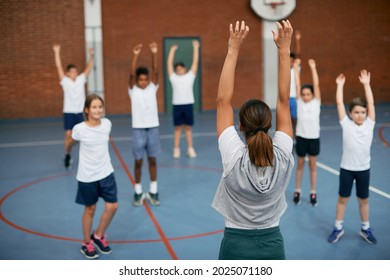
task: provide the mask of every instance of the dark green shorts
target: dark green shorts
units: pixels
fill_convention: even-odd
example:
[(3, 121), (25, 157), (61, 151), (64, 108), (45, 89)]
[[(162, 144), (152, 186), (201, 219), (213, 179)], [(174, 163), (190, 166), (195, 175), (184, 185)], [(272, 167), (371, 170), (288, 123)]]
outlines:
[(224, 232), (224, 236), (222, 240), (219, 255), (219, 260), (285, 260), (284, 241), (281, 233), (279, 227), (256, 230), (252, 230), (229, 228), (225, 228)]

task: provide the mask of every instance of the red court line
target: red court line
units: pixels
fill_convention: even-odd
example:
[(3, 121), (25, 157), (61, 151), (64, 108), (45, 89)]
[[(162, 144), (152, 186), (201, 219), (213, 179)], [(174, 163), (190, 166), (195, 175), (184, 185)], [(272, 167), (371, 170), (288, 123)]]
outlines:
[[(173, 260), (178, 260), (178, 258), (172, 247), (169, 242), (169, 241), (158, 222), (152, 211), (147, 203), (144, 203), (143, 205), (153, 223), (165, 246), (168, 252)], [(110, 138), (110, 142), (113, 148), (115, 153), (132, 184), (134, 188), (135, 184), (135, 181), (121, 155), (115, 143), (111, 137)]]
[(379, 137), (382, 142), (383, 143), (385, 147), (390, 147), (390, 143), (383, 137), (383, 131), (385, 127), (385, 124), (383, 124), (380, 128), (378, 132)]

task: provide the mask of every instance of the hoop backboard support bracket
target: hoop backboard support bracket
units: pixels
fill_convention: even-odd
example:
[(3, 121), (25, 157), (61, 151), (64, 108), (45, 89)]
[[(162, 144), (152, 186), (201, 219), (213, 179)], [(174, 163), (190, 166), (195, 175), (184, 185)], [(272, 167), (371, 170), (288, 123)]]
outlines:
[(265, 20), (272, 21), (278, 21), (284, 19), (290, 15), (294, 10), (296, 6), (296, 0), (251, 0), (251, 7), (258, 16)]

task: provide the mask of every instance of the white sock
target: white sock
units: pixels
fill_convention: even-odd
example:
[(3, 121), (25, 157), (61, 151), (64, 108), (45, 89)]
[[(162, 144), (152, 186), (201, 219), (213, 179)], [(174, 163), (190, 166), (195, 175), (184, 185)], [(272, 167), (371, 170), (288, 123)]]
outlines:
[(363, 220), (361, 223), (361, 225), (363, 230), (368, 230), (370, 228), (370, 224), (369, 221), (364, 222)]
[(135, 190), (136, 194), (141, 194), (142, 192), (142, 186), (139, 182), (138, 184), (135, 184)]
[(336, 220), (335, 223), (335, 227), (339, 230), (341, 230), (343, 227), (343, 220)]
[(149, 192), (153, 194), (156, 194), (158, 191), (157, 185), (157, 181), (152, 181), (150, 184), (150, 188)]

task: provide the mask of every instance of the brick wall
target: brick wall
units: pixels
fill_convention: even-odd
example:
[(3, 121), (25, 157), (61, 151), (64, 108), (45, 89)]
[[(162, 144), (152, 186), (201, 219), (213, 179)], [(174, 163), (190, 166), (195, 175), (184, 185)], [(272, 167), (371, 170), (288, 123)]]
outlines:
[[(108, 114), (126, 114), (130, 112), (130, 102), (127, 93), (128, 76), (132, 47), (139, 42), (146, 44), (153, 40), (161, 45), (164, 36), (201, 36), (202, 76), (202, 110), (214, 109), (219, 76), (227, 48), (228, 24), (237, 20), (245, 19), (251, 29), (239, 59), (236, 80), (236, 95), (233, 101), (234, 107), (239, 107), (243, 99), (262, 97), (262, 76), (261, 43), (261, 21), (251, 9), (249, 0), (169, 0), (164, 1), (146, 0), (120, 0), (110, 1), (102, 0), (103, 46), (106, 103)], [(63, 64), (75, 63), (81, 72), (85, 66), (84, 47), (84, 25), (83, 0), (56, 1), (2, 0), (0, 6), (0, 119), (50, 117), (62, 115), (62, 91), (58, 84), (52, 48), (54, 41), (62, 44)], [(388, 71), (390, 67), (390, 0), (363, 0), (325, 1), (297, 0), (297, 8), (289, 18), (293, 24), (302, 34), (302, 82), (306, 83), (311, 81), (306, 59), (312, 58), (316, 59), (324, 105), (334, 103), (335, 77), (343, 71), (347, 78), (345, 89), (346, 101), (353, 96), (365, 95), (358, 79), (360, 68), (366, 68), (372, 73), (371, 82), (376, 102), (390, 102), (390, 79)], [(160, 111), (164, 111), (164, 96), (162, 50), (158, 56), (161, 76), (158, 102)], [(150, 56), (146, 47), (138, 61), (150, 67)]]
[(13, 1), (9, 0), (1, 0), (0, 5), (0, 110), (0, 119), (19, 118), (28, 118), (62, 116), (63, 95), (54, 61), (54, 53), (51, 46), (56, 42), (62, 44), (62, 60), (64, 68), (69, 63), (75, 63), (80, 72), (85, 65), (84, 52), (84, 18), (83, 1), (75, 0), (60, 1), (28, 0)]

